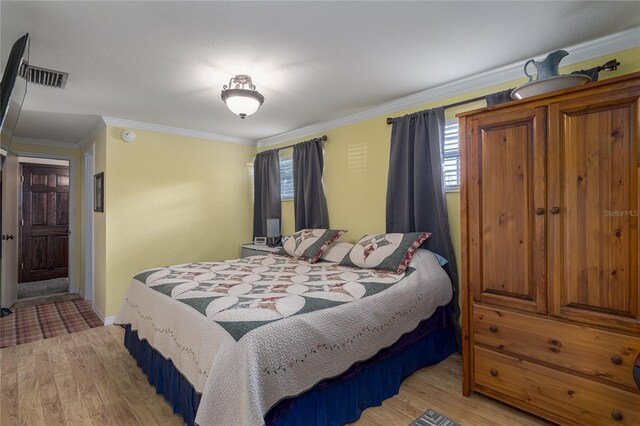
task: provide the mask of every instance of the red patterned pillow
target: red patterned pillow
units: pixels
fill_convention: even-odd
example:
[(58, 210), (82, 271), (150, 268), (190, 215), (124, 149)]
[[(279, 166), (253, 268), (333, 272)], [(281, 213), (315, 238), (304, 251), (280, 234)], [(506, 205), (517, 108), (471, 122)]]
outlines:
[(349, 266), (355, 266), (363, 268), (368, 268), (388, 270), (399, 274), (405, 271), (414, 253), (420, 246), (431, 234), (426, 232), (408, 233), (370, 234), (366, 235), (359, 240), (340, 263)]

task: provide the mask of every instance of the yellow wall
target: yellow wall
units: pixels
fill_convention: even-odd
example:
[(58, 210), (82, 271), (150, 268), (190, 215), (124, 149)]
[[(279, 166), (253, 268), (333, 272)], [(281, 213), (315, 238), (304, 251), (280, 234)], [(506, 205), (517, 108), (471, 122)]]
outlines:
[[(256, 151), (254, 147), (138, 130), (136, 143), (125, 143), (120, 139), (121, 128), (107, 126), (106, 133), (105, 192), (105, 214), (95, 213), (95, 217), (104, 217), (105, 270), (99, 272), (105, 276), (105, 316), (111, 316), (115, 314), (133, 275), (147, 268), (193, 261), (221, 260), (240, 256), (240, 243), (251, 240), (253, 212), (250, 193), (251, 189), (246, 164), (252, 161)], [(96, 221), (96, 229), (103, 226)], [(96, 166), (96, 173), (102, 170)]]
[(12, 152), (18, 153), (19, 155), (26, 154), (37, 154), (60, 155), (72, 157), (74, 161), (76, 189), (75, 204), (75, 218), (76, 224), (75, 229), (71, 229), (72, 236), (75, 240), (75, 245), (76, 249), (75, 260), (76, 288), (80, 289), (84, 289), (83, 263), (84, 259), (83, 253), (82, 222), (83, 187), (83, 175), (84, 171), (82, 155), (80, 149), (68, 148), (62, 148), (42, 145), (22, 144), (13, 142), (10, 147)]
[[(504, 90), (526, 82), (526, 77), (476, 91), (367, 120), (322, 132), (330, 138), (324, 145), (324, 184), (328, 207), (331, 228), (348, 229), (349, 233), (342, 239), (349, 241), (357, 240), (366, 233), (385, 232), (385, 205), (391, 130), (385, 120), (387, 116), (398, 116)], [(634, 48), (586, 61), (571, 66), (560, 68), (562, 73), (598, 66), (615, 57), (623, 64), (617, 71), (601, 73), (600, 78), (605, 79), (633, 72), (640, 71), (640, 46)], [(458, 192), (447, 193), (447, 202), (452, 238), (457, 259), (460, 260), (460, 201)], [(283, 204), (283, 235), (289, 235), (294, 232), (293, 202), (286, 200)], [(454, 119), (456, 113), (485, 106), (482, 101), (445, 111), (447, 120)], [(319, 134), (284, 142), (273, 146), (259, 148), (262, 151), (321, 136)], [(282, 154), (290, 154), (290, 150), (284, 150)]]

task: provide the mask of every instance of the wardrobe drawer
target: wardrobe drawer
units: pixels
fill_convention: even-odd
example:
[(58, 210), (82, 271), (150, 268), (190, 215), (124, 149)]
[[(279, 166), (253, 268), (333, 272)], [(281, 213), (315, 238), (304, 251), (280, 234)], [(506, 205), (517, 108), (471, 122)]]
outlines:
[(475, 384), (480, 386), (481, 393), (483, 387), (499, 393), (495, 397), (503, 396), (507, 403), (514, 399), (518, 401), (522, 407), (533, 407), (548, 412), (553, 419), (560, 415), (564, 420), (560, 423), (567, 424), (602, 425), (603, 424), (640, 425), (640, 395), (562, 372), (533, 363), (475, 346), (474, 351), (474, 374)]
[(633, 378), (633, 363), (640, 350), (640, 338), (614, 333), (583, 326), (551, 320), (535, 316), (474, 305), (474, 343), (491, 348), (556, 365), (626, 386), (633, 392), (639, 393)]

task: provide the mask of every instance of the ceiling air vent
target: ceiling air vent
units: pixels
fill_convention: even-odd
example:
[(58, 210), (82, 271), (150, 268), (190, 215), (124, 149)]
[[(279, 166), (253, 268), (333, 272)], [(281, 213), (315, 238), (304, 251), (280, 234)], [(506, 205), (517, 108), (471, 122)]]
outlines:
[(68, 73), (34, 66), (30, 65), (23, 61), (20, 71), (21, 76), (31, 83), (44, 86), (64, 89), (68, 78)]

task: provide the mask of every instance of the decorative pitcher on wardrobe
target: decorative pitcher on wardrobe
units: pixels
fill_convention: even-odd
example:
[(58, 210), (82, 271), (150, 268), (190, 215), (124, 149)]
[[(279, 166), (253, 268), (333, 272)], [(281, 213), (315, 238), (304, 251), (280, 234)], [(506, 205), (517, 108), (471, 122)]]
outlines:
[(527, 72), (527, 66), (532, 62), (536, 69), (536, 81), (558, 76), (559, 74), (559, 64), (562, 59), (569, 54), (566, 50), (559, 50), (549, 54), (543, 61), (538, 62), (532, 59), (531, 59), (525, 63), (524, 70), (525, 75), (529, 77), (529, 82), (533, 82), (533, 76)]

